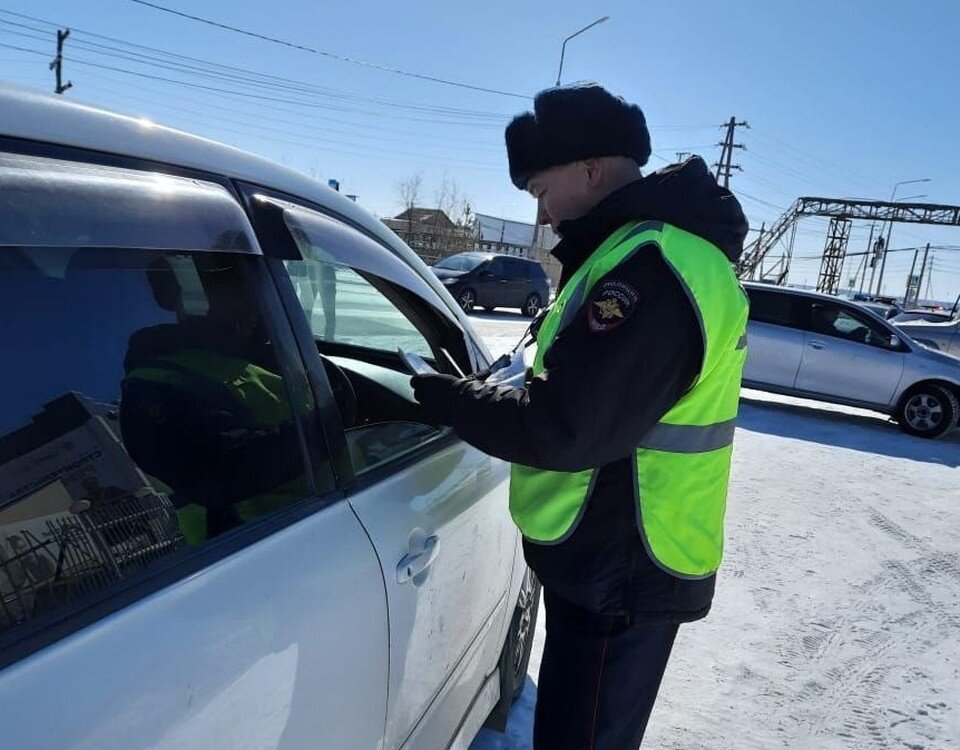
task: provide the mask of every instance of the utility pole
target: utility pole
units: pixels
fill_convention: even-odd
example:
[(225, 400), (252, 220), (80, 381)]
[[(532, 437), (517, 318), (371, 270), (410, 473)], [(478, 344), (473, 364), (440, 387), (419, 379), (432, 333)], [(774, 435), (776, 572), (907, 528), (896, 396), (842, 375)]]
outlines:
[[(881, 262), (881, 268), (877, 286), (877, 296), (881, 296), (883, 278), (885, 273), (886, 257), (890, 247), (892, 228), (894, 222), (892, 217), (888, 222), (887, 234), (886, 239), (883, 245), (883, 254)], [(901, 185), (931, 182), (930, 178), (922, 178), (918, 179), (906, 180), (895, 183), (890, 199), (891, 204), (895, 200), (897, 191)], [(913, 198), (927, 197), (925, 195), (915, 196)], [(909, 199), (900, 199), (904, 201)]]
[(716, 177), (719, 184), (722, 175), (723, 179), (723, 187), (729, 187), (729, 180), (734, 169), (742, 171), (742, 166), (732, 164), (733, 149), (741, 149), (746, 150), (746, 146), (741, 143), (734, 143), (736, 127), (744, 127), (749, 128), (749, 124), (745, 121), (737, 121), (735, 117), (731, 117), (724, 127), (726, 127), (726, 134), (723, 142), (716, 144), (721, 147), (721, 153), (718, 162), (713, 165), (717, 168)]
[[(860, 291), (863, 292), (863, 281), (867, 276), (866, 272), (867, 266), (867, 256), (865, 253), (857, 265), (857, 270), (853, 272), (853, 275), (850, 279), (850, 291), (852, 292), (857, 283), (857, 277), (861, 276), (860, 287)], [(860, 270), (863, 269), (864, 273), (861, 275)]]
[[(759, 230), (757, 242), (757, 247), (762, 247), (762, 243), (765, 230), (765, 222), (763, 222)], [(761, 258), (760, 269), (760, 279), (763, 280), (763, 258)], [(751, 271), (750, 279), (755, 279), (757, 270), (755, 266)]]
[[(926, 272), (927, 261), (930, 250), (930, 243), (927, 243), (921, 268), (919, 281), (917, 285), (915, 304), (919, 304), (920, 292)], [(932, 264), (931, 262), (930, 276), (928, 279), (927, 297), (930, 298), (930, 283), (932, 275)]]
[(876, 295), (881, 297), (882, 286), (885, 269), (888, 250), (888, 244), (893, 222), (890, 220), (888, 229), (887, 240), (884, 242), (883, 247), (879, 277), (877, 281), (877, 288)]
[(566, 43), (579, 35), (592, 28), (609, 20), (609, 16), (604, 16), (591, 23), (563, 40), (561, 51), (560, 61), (556, 83), (558, 87), (561, 85), (562, 70), (564, 61)]
[[(885, 257), (885, 241), (883, 236), (878, 236), (872, 247), (873, 254), (871, 261), (871, 275), (870, 284), (867, 292), (872, 295), (874, 294), (873, 287), (874, 280), (876, 276), (876, 267), (880, 261), (881, 257)], [(877, 293), (879, 295), (879, 284)]]
[(677, 159), (677, 163), (681, 163), (688, 157), (693, 154), (690, 152), (683, 151), (675, 152)]
[[(916, 261), (917, 263), (920, 248), (915, 248), (915, 251), (910, 271), (907, 278), (904, 296), (904, 306), (906, 309), (909, 305), (911, 292), (911, 284), (916, 266)], [(919, 296), (919, 290), (916, 295)]]
[(69, 28), (57, 31), (57, 54), (53, 61), (50, 62), (49, 69), (55, 71), (56, 82), (55, 93), (59, 95), (62, 94), (73, 86), (70, 80), (65, 85), (62, 81), (63, 46), (70, 33)]
[[(862, 293), (864, 289), (866, 278), (866, 270), (868, 265), (872, 268), (875, 266), (871, 259), (870, 254), (872, 251), (873, 236), (876, 226), (875, 224), (871, 224), (871, 230), (867, 245), (863, 269), (863, 275), (862, 277), (859, 291)], [(873, 275), (871, 275), (871, 288), (873, 281)]]

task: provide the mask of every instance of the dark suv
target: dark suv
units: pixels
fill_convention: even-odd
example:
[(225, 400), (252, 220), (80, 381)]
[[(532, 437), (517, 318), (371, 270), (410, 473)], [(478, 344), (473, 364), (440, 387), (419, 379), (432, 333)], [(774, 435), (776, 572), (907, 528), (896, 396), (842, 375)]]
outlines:
[(513, 256), (474, 252), (468, 252), (451, 256), (440, 261), (432, 269), (466, 313), (478, 305), (490, 311), (497, 307), (519, 308), (524, 315), (534, 318), (549, 301), (549, 284), (547, 276), (541, 265), (535, 261)]

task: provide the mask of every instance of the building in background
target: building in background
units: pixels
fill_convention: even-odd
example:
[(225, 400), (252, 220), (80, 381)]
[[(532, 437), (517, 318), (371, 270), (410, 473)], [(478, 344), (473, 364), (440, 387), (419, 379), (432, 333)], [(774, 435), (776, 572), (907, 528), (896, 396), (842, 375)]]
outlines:
[(442, 210), (435, 208), (418, 208), (414, 207), (406, 210), (394, 217), (381, 219), (383, 223), (392, 230), (427, 263), (432, 265), (440, 259), (457, 253), (475, 249), (475, 230), (471, 225), (463, 226), (454, 221)]

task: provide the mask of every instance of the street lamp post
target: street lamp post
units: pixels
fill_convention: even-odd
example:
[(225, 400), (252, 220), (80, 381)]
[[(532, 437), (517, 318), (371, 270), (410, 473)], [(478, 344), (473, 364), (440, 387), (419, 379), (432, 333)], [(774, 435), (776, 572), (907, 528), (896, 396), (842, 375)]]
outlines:
[[(888, 226), (887, 237), (884, 245), (881, 263), (881, 268), (878, 281), (876, 295), (880, 296), (882, 289), (883, 276), (884, 276), (887, 253), (890, 246), (890, 239), (892, 232), (893, 221), (889, 221)], [(891, 194), (890, 202), (894, 202), (897, 190), (900, 186), (909, 184), (926, 183), (932, 180), (929, 178), (914, 179), (902, 181), (895, 183), (893, 190)]]
[(556, 84), (559, 87), (561, 83), (561, 78), (564, 59), (566, 43), (575, 37), (596, 26), (609, 20), (609, 16), (604, 16), (574, 33), (564, 39), (562, 44), (560, 62)]

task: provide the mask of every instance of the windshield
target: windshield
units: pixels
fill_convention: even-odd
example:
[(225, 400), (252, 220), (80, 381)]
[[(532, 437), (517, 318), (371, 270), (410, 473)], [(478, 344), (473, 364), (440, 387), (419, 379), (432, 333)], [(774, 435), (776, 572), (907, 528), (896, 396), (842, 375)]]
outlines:
[(473, 270), (486, 260), (485, 256), (469, 254), (459, 254), (443, 259), (434, 266), (437, 268), (458, 271), (468, 272)]

